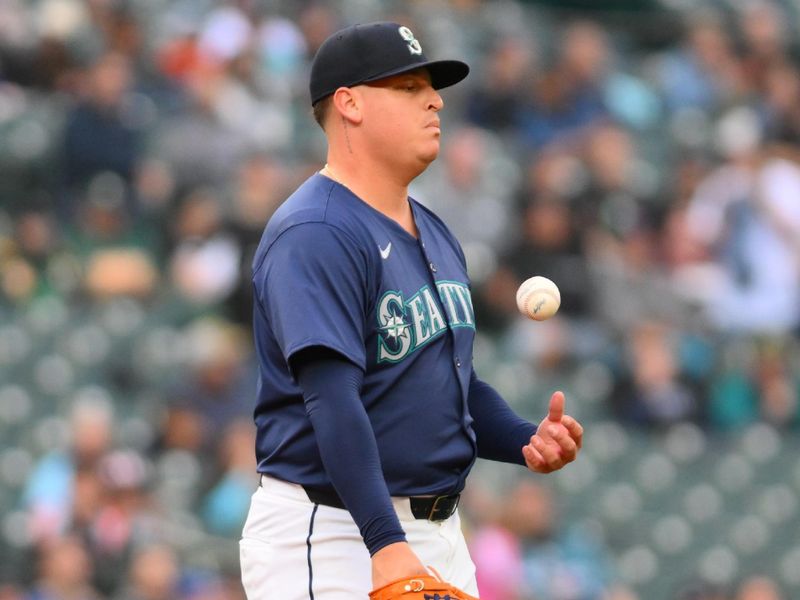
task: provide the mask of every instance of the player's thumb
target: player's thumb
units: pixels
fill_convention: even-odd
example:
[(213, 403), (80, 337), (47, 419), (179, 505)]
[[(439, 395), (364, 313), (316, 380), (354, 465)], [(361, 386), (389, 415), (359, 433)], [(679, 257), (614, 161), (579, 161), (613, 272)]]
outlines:
[(548, 420), (555, 422), (560, 422), (564, 414), (565, 397), (562, 391), (555, 391), (551, 397), (550, 402), (548, 416)]

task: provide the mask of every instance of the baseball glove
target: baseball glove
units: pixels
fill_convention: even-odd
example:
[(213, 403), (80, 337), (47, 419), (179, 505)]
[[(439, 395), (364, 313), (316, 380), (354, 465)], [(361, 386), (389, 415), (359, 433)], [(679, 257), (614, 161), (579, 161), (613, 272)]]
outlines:
[(370, 600), (392, 600), (396, 599), (409, 600), (479, 600), (474, 596), (470, 595), (437, 577), (429, 575), (397, 580), (369, 593)]

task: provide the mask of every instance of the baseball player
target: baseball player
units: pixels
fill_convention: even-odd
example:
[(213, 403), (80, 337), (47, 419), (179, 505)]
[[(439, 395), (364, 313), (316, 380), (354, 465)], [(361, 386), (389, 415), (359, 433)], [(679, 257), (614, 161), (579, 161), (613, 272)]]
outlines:
[(332, 35), (315, 54), (310, 77), (311, 103), (328, 140), (327, 165), (301, 185), (268, 222), (253, 264), (255, 345), (261, 369), (256, 411), (258, 472), (260, 477), (240, 543), (243, 584), (250, 600), (341, 599), (366, 598), (370, 591), (410, 576), (418, 583), (431, 566), (449, 583), (476, 597), (475, 569), (467, 550), (456, 508), (468, 474), (477, 457), (518, 464), (546, 474), (575, 459), (582, 442), (581, 424), (563, 413), (564, 394), (553, 393), (548, 415), (538, 427), (515, 415), (494, 389), (476, 377), (472, 362), (475, 321), (464, 254), (443, 222), (408, 196), (407, 185), (437, 157), (440, 141), (441, 89), (467, 77), (469, 66), (457, 60), (429, 61), (413, 31), (396, 23), (382, 22), (350, 26)]

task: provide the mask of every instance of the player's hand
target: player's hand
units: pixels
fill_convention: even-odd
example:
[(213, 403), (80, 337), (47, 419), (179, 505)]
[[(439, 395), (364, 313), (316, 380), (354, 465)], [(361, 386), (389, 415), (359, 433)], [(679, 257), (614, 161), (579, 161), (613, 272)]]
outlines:
[(379, 588), (399, 579), (421, 575), (429, 575), (428, 571), (406, 542), (396, 542), (382, 548), (372, 556), (372, 575), (373, 589)]
[(541, 423), (528, 444), (521, 449), (529, 470), (540, 473), (549, 473), (557, 470), (575, 459), (582, 445), (583, 428), (574, 418), (564, 414), (564, 408), (565, 398), (563, 392), (557, 391), (551, 396), (548, 415)]

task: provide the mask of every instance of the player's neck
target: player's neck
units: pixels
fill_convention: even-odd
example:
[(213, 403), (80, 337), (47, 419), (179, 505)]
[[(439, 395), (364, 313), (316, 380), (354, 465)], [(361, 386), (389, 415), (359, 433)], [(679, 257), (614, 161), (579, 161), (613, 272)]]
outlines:
[(354, 162), (336, 161), (334, 157), (329, 156), (329, 161), (321, 171), (322, 174), (346, 187), (362, 200), (377, 210), (395, 221), (413, 236), (417, 237), (417, 232), (408, 198), (408, 184), (404, 178), (396, 173), (388, 173), (372, 166)]

